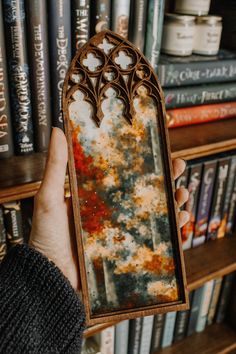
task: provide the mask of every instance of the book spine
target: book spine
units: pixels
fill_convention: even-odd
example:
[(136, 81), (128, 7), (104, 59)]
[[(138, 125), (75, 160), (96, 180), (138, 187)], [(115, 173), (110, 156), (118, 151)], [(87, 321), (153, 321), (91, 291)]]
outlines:
[(179, 87), (172, 89), (164, 89), (165, 101), (166, 109), (171, 109), (175, 108), (186, 107), (196, 105), (202, 105), (221, 102), (234, 101), (236, 100), (236, 88), (234, 83), (225, 83), (221, 84), (215, 84), (203, 86), (183, 87)]
[(130, 321), (129, 337), (128, 352), (130, 354), (139, 354), (140, 340), (142, 328), (142, 318), (137, 318), (135, 319)]
[(219, 299), (222, 282), (223, 278), (218, 278), (214, 280), (214, 287), (212, 296), (208, 313), (207, 320), (207, 325), (211, 325), (213, 322), (215, 316), (217, 305)]
[(168, 128), (172, 128), (189, 125), (197, 124), (205, 122), (214, 121), (218, 120), (231, 118), (236, 116), (236, 102), (223, 103), (208, 105), (199, 106), (183, 108), (179, 108), (167, 110), (167, 122)]
[(38, 152), (43, 152), (47, 151), (49, 145), (51, 129), (51, 112), (49, 68), (49, 54), (48, 37), (46, 0), (39, 1), (37, 0), (26, 0), (26, 9), (28, 24), (28, 29), (30, 34), (28, 37), (30, 65), (30, 71), (32, 99), (32, 104), (33, 114), (35, 149)]
[(9, 96), (9, 90), (7, 72), (7, 62), (4, 33), (3, 18), (2, 2), (0, 2), (0, 158), (7, 158), (13, 155), (13, 143), (11, 121), (10, 103)]
[(217, 308), (216, 319), (216, 323), (221, 323), (224, 321), (226, 313), (226, 310), (229, 300), (232, 286), (235, 279), (235, 273), (231, 273), (231, 274), (225, 276), (223, 280), (220, 296), (219, 301)]
[(115, 354), (127, 354), (128, 348), (128, 342), (129, 324), (129, 320), (127, 320), (121, 322), (115, 326)]
[(213, 190), (216, 172), (217, 166), (217, 161), (204, 162), (203, 166), (202, 182), (201, 184), (199, 200), (195, 225), (195, 230), (194, 232), (192, 245), (194, 247), (204, 243), (206, 239), (207, 229), (208, 225), (208, 221), (210, 210), (212, 199)]
[(139, 354), (148, 354), (150, 353), (151, 341), (152, 332), (153, 328), (154, 317), (152, 314), (151, 316), (147, 316), (143, 318), (142, 332), (141, 337), (140, 345)]
[(226, 236), (230, 236), (232, 235), (235, 218), (236, 208), (236, 175), (234, 180), (233, 187), (233, 188), (229, 205), (229, 208), (227, 218), (226, 228), (225, 233), (226, 231)]
[(229, 172), (226, 189), (223, 208), (223, 213), (220, 225), (218, 230), (217, 237), (217, 238), (221, 238), (225, 236), (226, 226), (226, 221), (227, 223), (229, 209), (231, 197), (233, 193), (233, 188), (234, 180), (236, 173), (236, 156), (233, 156), (231, 159), (230, 167)]
[(203, 291), (203, 287), (199, 287), (201, 288), (196, 289), (193, 294), (193, 298), (191, 306), (190, 313), (189, 321), (187, 331), (187, 336), (189, 336), (194, 333), (195, 333), (198, 316), (200, 306), (202, 301)]
[(30, 153), (34, 151), (33, 140), (33, 132), (32, 115), (31, 102), (30, 87), (29, 68), (27, 55), (26, 38), (25, 16), (24, 1), (22, 0), (3, 0), (3, 8), (5, 27), (7, 49), (9, 74), (11, 83), (10, 87), (11, 89), (11, 104), (13, 124), (14, 129), (15, 147), (16, 153), (22, 155)]
[(150, 353), (155, 353), (161, 346), (161, 341), (163, 329), (164, 322), (165, 316), (164, 314), (159, 314), (155, 316), (154, 321), (152, 335), (151, 348)]
[(161, 62), (158, 66), (158, 76), (160, 83), (162, 87), (170, 87), (179, 86), (196, 85), (204, 83), (225, 82), (231, 81), (235, 81), (236, 77), (236, 60), (230, 59), (222, 60), (208, 62), (193, 62), (187, 63), (185, 62), (181, 63), (161, 64)]
[(199, 310), (196, 326), (196, 332), (202, 332), (205, 328), (207, 319), (207, 315), (209, 310), (210, 303), (212, 295), (214, 283), (214, 280), (211, 280), (204, 284), (203, 289), (203, 294), (201, 304)]
[(21, 208), (20, 201), (16, 201), (14, 202), (4, 203), (3, 205), (4, 221), (5, 226), (7, 235), (7, 241), (10, 247), (19, 244), (23, 243), (23, 234), (22, 221)]
[(147, 23), (146, 33), (145, 38), (145, 55), (149, 61), (155, 71), (157, 71), (157, 68), (159, 60), (160, 54), (162, 34), (164, 14), (165, 0), (150, 0), (148, 4)]
[(94, 12), (95, 12), (93, 17), (95, 20), (95, 33), (98, 33), (104, 30), (109, 29), (110, 29), (111, 23), (110, 15), (111, 13), (111, 0), (96, 0), (93, 5), (95, 8), (94, 7)]
[(129, 26), (129, 39), (142, 53), (144, 49), (145, 36), (146, 26), (147, 0), (131, 0), (132, 17)]
[(163, 334), (161, 346), (163, 348), (170, 346), (172, 344), (174, 331), (175, 324), (177, 312), (170, 312), (166, 314), (163, 331)]
[(101, 354), (114, 354), (114, 342), (115, 332), (115, 328), (116, 327), (112, 326), (105, 329), (101, 332), (101, 349), (100, 347)]
[(190, 219), (188, 223), (182, 228), (182, 233), (181, 231), (183, 249), (185, 250), (191, 248), (193, 235), (194, 234), (194, 230), (198, 200), (201, 178), (202, 164), (195, 164), (197, 165), (193, 165), (190, 169), (189, 184), (188, 183), (189, 198), (185, 206), (185, 210), (189, 212), (190, 214)]
[(52, 98), (53, 114), (52, 118), (53, 122), (53, 126), (63, 129), (62, 104), (61, 100), (62, 98), (62, 90), (64, 79), (70, 64), (71, 58), (71, 15), (70, 2), (65, 0), (49, 0), (49, 28), (50, 40), (49, 44), (51, 63), (51, 78)]
[(128, 38), (129, 14), (130, 16), (130, 0), (114, 0), (112, 4), (112, 30), (125, 38)]
[(219, 227), (222, 219), (223, 207), (227, 182), (228, 173), (230, 161), (229, 157), (219, 160), (218, 168), (212, 203), (207, 233), (207, 240), (214, 239), (216, 239)]
[(89, 39), (90, 35), (90, 0), (72, 0), (71, 8), (72, 14), (72, 43), (73, 55), (75, 55), (76, 51), (80, 48), (85, 44), (86, 44)]
[(6, 231), (4, 223), (3, 210), (1, 206), (0, 207), (0, 262), (1, 262), (6, 254), (7, 250), (6, 239)]
[[(176, 322), (175, 325), (173, 341), (175, 342), (180, 340), (184, 338), (185, 337), (189, 319), (190, 313), (190, 308), (189, 310), (185, 310), (177, 312)], [(189, 301), (191, 305), (193, 292), (192, 291), (189, 295)]]

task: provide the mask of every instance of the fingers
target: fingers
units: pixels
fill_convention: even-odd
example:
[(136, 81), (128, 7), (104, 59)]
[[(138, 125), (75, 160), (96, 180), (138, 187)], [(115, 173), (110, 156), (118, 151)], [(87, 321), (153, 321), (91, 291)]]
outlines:
[(42, 184), (40, 189), (40, 193), (47, 193), (55, 195), (64, 196), (64, 187), (66, 172), (68, 157), (68, 153), (67, 142), (64, 134), (61, 129), (57, 128), (53, 128), (48, 155), (48, 159), (47, 162), (44, 176)]
[(187, 202), (187, 201), (189, 197), (189, 193), (187, 189), (183, 187), (179, 188), (178, 188), (175, 193), (175, 198), (179, 207), (180, 207)]
[(180, 211), (179, 214), (179, 224), (180, 228), (182, 227), (189, 221), (190, 217), (189, 213), (186, 211)]
[(177, 158), (172, 161), (173, 167), (174, 179), (176, 180), (184, 171), (186, 167), (186, 163), (183, 159)]

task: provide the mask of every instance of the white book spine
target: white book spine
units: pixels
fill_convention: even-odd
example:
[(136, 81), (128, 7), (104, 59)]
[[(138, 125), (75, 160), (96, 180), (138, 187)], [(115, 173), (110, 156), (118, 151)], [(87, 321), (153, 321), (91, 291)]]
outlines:
[(139, 353), (140, 354), (148, 354), (150, 353), (151, 341), (153, 324), (154, 320), (154, 316), (152, 314), (151, 316), (147, 316), (143, 318), (143, 324), (141, 338)]
[(199, 332), (203, 331), (205, 329), (207, 317), (209, 309), (214, 284), (214, 280), (211, 280), (204, 284), (202, 300), (200, 306), (197, 320), (196, 327), (196, 331)]
[(172, 343), (174, 331), (175, 324), (177, 312), (170, 312), (166, 314), (166, 316), (164, 326), (162, 342), (161, 346), (164, 348), (170, 346)]
[(115, 354), (127, 354), (128, 352), (128, 340), (129, 324), (129, 320), (127, 320), (121, 322), (115, 326)]
[(114, 354), (114, 342), (115, 332), (115, 328), (116, 327), (112, 326), (105, 329), (101, 332), (101, 354)]

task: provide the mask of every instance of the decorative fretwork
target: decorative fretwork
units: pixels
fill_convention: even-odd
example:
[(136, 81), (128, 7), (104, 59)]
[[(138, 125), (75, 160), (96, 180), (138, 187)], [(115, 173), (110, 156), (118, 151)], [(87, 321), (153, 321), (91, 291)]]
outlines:
[(80, 90), (83, 94), (83, 99), (93, 106), (93, 119), (99, 127), (104, 115), (101, 108), (102, 102), (107, 96), (106, 92), (111, 87), (116, 93), (116, 97), (124, 102), (124, 115), (128, 122), (132, 125), (132, 118), (135, 113), (133, 101), (140, 93), (140, 86), (145, 87), (146, 91), (146, 95), (153, 98), (158, 106), (161, 99), (156, 78), (150, 65), (145, 58), (133, 45), (123, 38), (110, 31), (104, 31), (91, 38), (89, 42), (78, 51), (72, 62), (64, 84), (63, 95), (64, 102), (67, 106), (74, 100), (73, 95), (76, 90)]

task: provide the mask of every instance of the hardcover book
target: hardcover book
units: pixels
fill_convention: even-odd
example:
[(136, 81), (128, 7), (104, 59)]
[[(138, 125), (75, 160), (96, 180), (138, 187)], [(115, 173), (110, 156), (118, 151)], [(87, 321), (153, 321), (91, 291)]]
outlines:
[(158, 66), (158, 76), (162, 87), (184, 86), (191, 85), (196, 85), (204, 83), (235, 81), (236, 77), (236, 53), (224, 50), (220, 50), (217, 56), (204, 56), (195, 54), (187, 57), (179, 57), (164, 55), (160, 56), (160, 62)]
[(193, 247), (198, 246), (206, 241), (207, 230), (208, 226), (208, 221), (212, 199), (213, 190), (215, 181), (215, 177), (217, 168), (217, 160), (210, 160), (212, 161), (207, 161), (203, 163), (203, 167), (202, 180), (200, 190), (199, 200), (198, 204), (196, 220), (195, 225), (195, 229), (192, 243)]
[(110, 326), (102, 331), (101, 334), (101, 346), (100, 348), (101, 354), (114, 354), (114, 350), (115, 332), (115, 328), (114, 326)]
[(161, 312), (165, 304), (165, 311), (186, 309), (187, 304), (185, 275), (179, 229), (177, 225), (177, 210), (174, 195), (174, 182), (171, 167), (169, 144), (165, 126), (163, 98), (155, 73), (142, 54), (130, 43), (113, 32), (105, 31), (96, 35), (78, 51), (72, 62), (66, 77), (63, 90), (63, 109), (66, 132), (69, 146), (69, 167), (81, 276), (82, 289), (88, 324), (152, 315)]
[(77, 50), (87, 42), (90, 36), (90, 0), (72, 0), (71, 6), (72, 16), (72, 44), (73, 54), (75, 54)]
[(185, 337), (188, 325), (189, 318), (190, 314), (191, 305), (192, 301), (193, 293), (192, 291), (189, 295), (190, 309), (177, 312), (175, 327), (174, 332), (173, 341), (175, 342), (181, 340)]
[(206, 282), (203, 287), (203, 293), (200, 306), (199, 305), (199, 309), (198, 316), (196, 326), (196, 332), (201, 332), (205, 329), (207, 318), (208, 310), (209, 312), (210, 303), (212, 295), (214, 283), (214, 280), (209, 280), (211, 281)]
[(217, 306), (216, 319), (215, 317), (216, 323), (221, 323), (225, 320), (227, 306), (230, 298), (231, 288), (232, 290), (233, 283), (235, 280), (235, 273), (232, 273), (227, 275), (223, 278), (223, 281), (221, 289), (219, 301)]
[(146, 24), (147, 12), (147, 7), (148, 1), (146, 0), (131, 0), (131, 2), (132, 16), (130, 17), (129, 28), (129, 39), (142, 53), (144, 49), (145, 39)]
[(23, 232), (22, 221), (21, 208), (20, 201), (14, 201), (12, 202), (4, 203), (3, 206), (4, 222), (6, 230), (7, 241), (9, 246), (14, 246), (14, 245), (23, 243)]
[(126, 320), (119, 323), (115, 326), (115, 354), (127, 354), (128, 350), (128, 343), (129, 325), (129, 320)]
[(130, 354), (139, 354), (140, 341), (142, 329), (142, 323), (143, 319), (142, 317), (131, 320), (130, 319), (129, 333), (128, 352)]
[(129, 19), (130, 13), (130, 0), (113, 0), (112, 5), (112, 30), (118, 34), (125, 38), (128, 38)]
[(187, 336), (189, 336), (196, 332), (196, 327), (198, 319), (199, 310), (202, 302), (203, 292), (203, 286), (194, 291), (193, 293), (193, 297), (190, 312), (189, 321), (187, 329)]
[(227, 216), (226, 229), (225, 231), (227, 236), (231, 236), (232, 235), (233, 229), (235, 222), (236, 203), (236, 177), (235, 175), (232, 192), (230, 200), (228, 212)]
[(34, 130), (34, 134), (35, 148), (36, 152), (43, 152), (47, 151), (49, 145), (51, 130), (51, 110), (50, 87), (49, 62), (48, 30), (47, 23), (47, 4), (46, 0), (25, 0), (29, 35), (27, 39), (29, 44), (30, 74), (31, 81), (32, 103)]
[(52, 105), (53, 109), (52, 114), (52, 120), (53, 126), (61, 128), (63, 131), (62, 102), (62, 89), (67, 70), (68, 70), (71, 59), (71, 12), (70, 1), (64, 0), (48, 0), (49, 10), (49, 26), (50, 30), (49, 33), (49, 45), (51, 64), (50, 62), (51, 74), (52, 100)]
[(219, 299), (222, 283), (223, 278), (218, 278), (214, 280), (214, 286), (209, 309), (207, 317), (207, 325), (211, 325), (213, 322), (215, 317), (217, 306)]
[(163, 348), (167, 347), (171, 345), (173, 340), (174, 330), (176, 318), (177, 312), (170, 312), (166, 314), (165, 319), (163, 331), (163, 334), (161, 346)]
[(161, 340), (163, 331), (165, 316), (165, 314), (157, 314), (159, 315), (155, 315), (153, 326), (152, 336), (151, 347), (150, 353), (156, 353), (157, 350), (160, 349), (161, 345)]
[(11, 120), (10, 103), (9, 96), (9, 92), (7, 72), (7, 60), (6, 53), (4, 32), (3, 19), (2, 2), (0, 2), (0, 158), (7, 158), (13, 155), (13, 142)]
[(222, 218), (224, 201), (226, 188), (230, 161), (229, 157), (227, 157), (219, 160), (218, 164), (218, 168), (216, 178), (211, 209), (207, 233), (207, 240), (212, 240), (217, 238), (217, 234), (219, 229)]
[(34, 152), (33, 137), (33, 128), (32, 117), (31, 100), (30, 87), (29, 68), (27, 54), (27, 45), (26, 30), (24, 0), (3, 0), (3, 7), (6, 38), (6, 43), (8, 59), (8, 68), (11, 85), (10, 84), (11, 102), (11, 108), (14, 132), (15, 144), (15, 149), (16, 153), (22, 155)]
[(6, 231), (4, 223), (3, 210), (1, 206), (0, 207), (0, 262), (1, 262), (6, 254), (7, 250), (6, 237)]
[(151, 316), (147, 316), (143, 318), (142, 326), (142, 330), (140, 344), (140, 348), (139, 353), (142, 354), (150, 354), (151, 340), (153, 325), (154, 317), (153, 315)]
[(160, 52), (161, 46), (162, 32), (164, 16), (165, 0), (149, 0), (148, 4), (147, 17), (147, 22), (145, 38), (145, 55), (149, 61), (155, 71), (157, 71), (158, 61), (159, 63)]
[(110, 29), (111, 21), (110, 17), (111, 9), (111, 0), (97, 0), (93, 2), (92, 10), (92, 14), (91, 18), (95, 20), (95, 23), (92, 22), (91, 25), (95, 25), (91, 32), (94, 34), (94, 33), (98, 33), (107, 29)]

